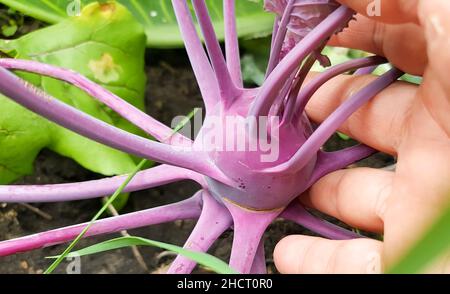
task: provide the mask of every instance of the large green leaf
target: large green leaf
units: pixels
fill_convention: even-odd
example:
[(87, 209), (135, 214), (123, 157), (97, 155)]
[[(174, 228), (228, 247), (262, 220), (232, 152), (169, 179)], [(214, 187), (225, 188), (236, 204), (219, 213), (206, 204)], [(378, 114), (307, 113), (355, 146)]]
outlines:
[(221, 260), (208, 254), (199, 252), (192, 251), (173, 245), (169, 244), (137, 237), (122, 237), (107, 241), (79, 250), (67, 255), (69, 257), (85, 256), (112, 250), (134, 246), (149, 246), (161, 248), (184, 256), (200, 264), (209, 268), (215, 272), (221, 274), (235, 274), (237, 273)]
[(51, 140), (51, 134), (52, 124), (20, 106), (4, 96), (0, 95), (0, 183), (8, 183), (13, 181), (26, 174), (32, 173), (33, 169), (32, 164), (36, 156), (41, 149), (48, 145)]
[[(183, 44), (170, 0), (117, 0), (129, 9), (140, 23), (143, 24), (147, 35), (147, 44), (151, 47), (179, 47)], [(9, 6), (25, 14), (49, 23), (56, 23), (62, 21), (69, 15), (77, 14), (78, 6), (83, 6), (96, 0), (0, 0), (0, 2)], [(236, 7), (239, 37), (250, 37), (266, 35), (271, 32), (273, 24), (273, 15), (263, 11), (263, 0), (236, 0)], [(209, 8), (211, 16), (215, 25), (219, 38), (223, 39), (224, 35), (223, 24), (223, 9), (221, 0), (205, 0)]]
[[(59, 24), (36, 31), (16, 40), (8, 41), (0, 41), (0, 50), (16, 58), (29, 59), (74, 70), (97, 82), (141, 109), (144, 107), (144, 95), (146, 79), (144, 70), (145, 36), (142, 27), (124, 7), (119, 5), (101, 5), (94, 3), (83, 10), (82, 16), (65, 20)], [(35, 115), (4, 97), (0, 97), (0, 181), (6, 183), (30, 172), (33, 161), (36, 155), (42, 148), (47, 147), (65, 156), (71, 157), (83, 166), (93, 171), (106, 175), (129, 173), (136, 166), (133, 157), (85, 138)], [(40, 87), (53, 96), (97, 118), (130, 131), (137, 132), (137, 129), (126, 122), (115, 113), (80, 90), (61, 81), (28, 73), (19, 73), (27, 80)]]

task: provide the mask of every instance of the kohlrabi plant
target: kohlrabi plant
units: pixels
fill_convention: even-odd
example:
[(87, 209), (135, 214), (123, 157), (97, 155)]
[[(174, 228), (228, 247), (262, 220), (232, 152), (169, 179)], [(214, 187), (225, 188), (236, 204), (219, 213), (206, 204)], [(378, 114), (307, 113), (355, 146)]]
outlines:
[[(324, 152), (320, 149), (345, 120), (364, 104), (403, 75), (398, 69), (392, 69), (349, 98), (320, 125), (314, 128), (305, 112), (305, 107), (311, 97), (322, 85), (335, 76), (356, 70), (356, 74), (371, 73), (375, 67), (386, 62), (384, 58), (375, 56), (352, 60), (332, 67), (305, 83), (306, 76), (316, 60), (327, 66), (327, 58), (320, 53), (330, 37), (344, 29), (353, 18), (354, 11), (332, 0), (265, 0), (266, 8), (276, 14), (269, 65), (264, 83), (258, 88), (243, 88), (234, 0), (224, 0), (225, 54), (221, 50), (207, 7), (203, 0), (191, 0), (202, 33), (206, 51), (199, 36), (187, 0), (172, 0), (173, 6), (191, 63), (204, 100), (206, 115), (202, 128), (194, 140), (172, 130), (95, 83), (75, 72), (32, 61), (12, 59), (0, 59), (0, 92), (34, 112), (64, 127), (103, 144), (134, 155), (162, 163), (158, 166), (138, 173), (124, 190), (128, 192), (155, 187), (187, 179), (199, 183), (202, 188), (193, 196), (181, 202), (97, 221), (90, 228), (85, 236), (92, 236), (183, 219), (199, 219), (185, 245), (186, 249), (204, 252), (228, 229), (234, 229), (234, 238), (229, 265), (239, 273), (262, 273), (266, 272), (263, 234), (271, 222), (280, 217), (297, 223), (323, 236), (333, 239), (359, 238), (360, 236), (314, 216), (296, 199), (323, 176), (371, 155), (376, 151), (364, 144), (331, 153)], [(96, 119), (52, 97), (13, 74), (10, 70), (28, 71), (68, 82), (85, 91), (155, 138), (158, 142), (134, 135)], [(40, 186), (0, 186), (0, 202), (51, 202), (81, 200), (113, 194), (128, 176), (119, 176), (90, 182)], [(67, 242), (75, 238), (84, 229), (85, 223), (6, 241), (0, 242), (0, 255), (8, 255)], [(169, 269), (168, 273), (191, 273), (196, 263), (179, 255)], [(111, 2), (104, 4), (104, 14), (115, 5)]]

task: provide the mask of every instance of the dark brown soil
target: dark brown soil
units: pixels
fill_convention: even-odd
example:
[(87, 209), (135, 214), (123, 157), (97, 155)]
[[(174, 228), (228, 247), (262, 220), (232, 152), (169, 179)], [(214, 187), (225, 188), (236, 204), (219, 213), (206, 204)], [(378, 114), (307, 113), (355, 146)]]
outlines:
[[(168, 125), (174, 116), (187, 114), (195, 107), (202, 106), (202, 101), (188, 62), (183, 51), (151, 51), (148, 55), (148, 82), (147, 112)], [(60, 227), (87, 221), (97, 212), (101, 205), (99, 200), (49, 204), (39, 204), (35, 206), (52, 216), (53, 220), (47, 220), (20, 205), (1, 205), (0, 210), (0, 240), (8, 239)], [(59, 183), (89, 180), (99, 178), (99, 176), (83, 169), (70, 159), (64, 158), (48, 151), (42, 151), (36, 162), (34, 175), (26, 177), (20, 183)], [(82, 273), (100, 273), (145, 274), (145, 270), (139, 266), (130, 249), (126, 248), (102, 254), (82, 258)], [(122, 213), (129, 212), (174, 202), (192, 195), (198, 188), (194, 183), (184, 182), (151, 190), (133, 193), (128, 204)], [(66, 247), (63, 245), (8, 257), (0, 258), (0, 273), (42, 273), (51, 262), (44, 257), (61, 253)], [(131, 231), (130, 234), (178, 245), (183, 245), (194, 225), (193, 220), (149, 227)], [(277, 242), (284, 236), (291, 234), (309, 234), (305, 229), (295, 224), (280, 220), (272, 224), (266, 235), (267, 264), (270, 272), (275, 272), (272, 260), (272, 251)], [(151, 272), (163, 272), (174, 257), (169, 254), (161, 254), (162, 250), (151, 248), (139, 248)], [(209, 252), (225, 261), (229, 256), (232, 239), (232, 232), (227, 232), (213, 247)], [(380, 154), (365, 161), (363, 165), (379, 167), (392, 163), (392, 158)], [(79, 248), (119, 236), (119, 233), (107, 236), (80, 241)], [(335, 138), (329, 144), (330, 149), (335, 149), (351, 143)], [(65, 273), (66, 264), (62, 264), (56, 272)], [(203, 269), (196, 269), (197, 273), (206, 271)]]

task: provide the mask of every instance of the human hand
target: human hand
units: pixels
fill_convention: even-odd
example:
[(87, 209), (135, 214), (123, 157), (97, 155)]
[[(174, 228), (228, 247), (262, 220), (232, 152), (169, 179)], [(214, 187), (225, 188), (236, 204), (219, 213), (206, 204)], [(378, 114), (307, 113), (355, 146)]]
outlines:
[[(357, 21), (351, 23), (350, 27), (331, 40), (332, 45), (365, 50), (388, 58), (391, 63), (405, 72), (424, 76), (423, 84), (419, 86), (399, 82), (386, 89), (351, 117), (339, 130), (372, 147), (398, 157), (397, 170), (393, 172), (367, 168), (359, 168), (337, 171), (323, 178), (299, 199), (303, 204), (333, 216), (357, 228), (384, 234), (384, 241), (361, 239), (346, 241), (333, 241), (309, 236), (288, 236), (277, 245), (274, 255), (276, 265), (281, 273), (379, 273), (396, 262), (420, 237), (437, 217), (449, 200), (450, 182), (450, 20), (450, 2), (446, 0), (381, 0), (382, 15), (370, 19), (366, 17), (367, 5), (374, 0), (337, 0), (358, 11)], [(306, 109), (313, 121), (321, 122), (340, 104), (350, 96), (373, 80), (373, 76), (344, 76), (335, 79), (318, 91)], [(450, 253), (426, 269), (431, 272), (450, 272)]]

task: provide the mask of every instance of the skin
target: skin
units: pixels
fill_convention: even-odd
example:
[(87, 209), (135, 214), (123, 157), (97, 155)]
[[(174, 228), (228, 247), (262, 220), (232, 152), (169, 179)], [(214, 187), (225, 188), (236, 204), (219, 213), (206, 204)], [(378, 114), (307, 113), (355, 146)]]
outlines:
[[(397, 171), (392, 172), (366, 168), (357, 168), (338, 171), (323, 178), (304, 195), (299, 198), (302, 203), (342, 220), (352, 226), (373, 232), (384, 234), (384, 242), (368, 239), (359, 239), (348, 241), (335, 241), (305, 236), (288, 236), (277, 245), (274, 255), (276, 265), (281, 273), (380, 273), (400, 259), (422, 235), (450, 201), (450, 108), (450, 81), (448, 74), (450, 63), (450, 4), (448, 0), (382, 0), (382, 16), (369, 19), (365, 16), (367, 5), (373, 0), (339, 0), (358, 12), (357, 21), (351, 23), (350, 27), (331, 40), (332, 45), (365, 50), (387, 57), (395, 66), (409, 73), (423, 75), (424, 81), (420, 87), (398, 82), (381, 93), (372, 101), (352, 116), (339, 130), (370, 146), (398, 157)], [(353, 93), (375, 78), (368, 76), (343, 76), (335, 79), (318, 91), (307, 108), (308, 115), (316, 122), (320, 122)], [(450, 273), (450, 252), (429, 265), (426, 271), (436, 273)]]

